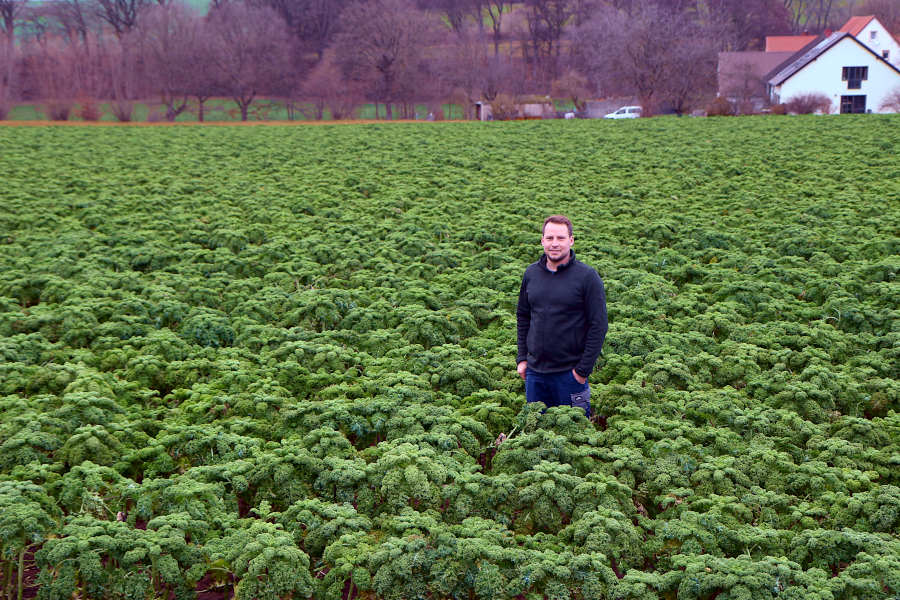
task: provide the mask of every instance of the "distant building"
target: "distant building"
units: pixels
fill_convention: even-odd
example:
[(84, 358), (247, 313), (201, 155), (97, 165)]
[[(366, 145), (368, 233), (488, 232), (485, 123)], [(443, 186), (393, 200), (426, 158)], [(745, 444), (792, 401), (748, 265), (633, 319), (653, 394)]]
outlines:
[(486, 121), (493, 120), (493, 115), (490, 103), (479, 102), (475, 102), (475, 119), (481, 121)]
[(831, 112), (849, 113), (882, 112), (882, 105), (894, 90), (900, 90), (900, 70), (848, 32), (836, 32), (797, 54), (770, 73), (768, 83), (769, 99), (774, 103), (785, 102), (796, 96), (814, 93), (823, 95), (831, 100)]
[(874, 16), (852, 17), (839, 31), (818, 36), (767, 36), (765, 52), (724, 52), (719, 54), (718, 75), (718, 95), (740, 104), (748, 103), (757, 109), (766, 103), (785, 102), (798, 95), (821, 94), (831, 99), (831, 112), (880, 112), (886, 98), (895, 90), (900, 90), (900, 44)]
[(860, 16), (852, 18), (837, 31), (848, 33), (871, 49), (877, 54), (896, 67), (900, 67), (900, 42), (873, 16)]
[[(516, 114), (512, 118), (518, 120), (537, 119), (556, 118), (556, 111), (552, 103), (522, 103), (515, 105)], [(479, 101), (475, 103), (475, 119), (482, 121), (489, 121), (494, 119), (493, 110), (491, 104)]]

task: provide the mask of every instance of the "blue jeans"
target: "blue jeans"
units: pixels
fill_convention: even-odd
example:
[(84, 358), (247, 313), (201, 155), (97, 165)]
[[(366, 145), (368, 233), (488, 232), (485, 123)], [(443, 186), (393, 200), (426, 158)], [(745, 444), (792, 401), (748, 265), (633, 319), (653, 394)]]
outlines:
[(588, 382), (581, 384), (575, 378), (571, 370), (552, 373), (541, 373), (533, 371), (529, 367), (526, 371), (525, 385), (526, 391), (526, 401), (531, 402), (543, 402), (547, 407), (560, 406), (573, 406), (583, 409), (587, 417), (591, 417), (590, 396), (590, 388)]

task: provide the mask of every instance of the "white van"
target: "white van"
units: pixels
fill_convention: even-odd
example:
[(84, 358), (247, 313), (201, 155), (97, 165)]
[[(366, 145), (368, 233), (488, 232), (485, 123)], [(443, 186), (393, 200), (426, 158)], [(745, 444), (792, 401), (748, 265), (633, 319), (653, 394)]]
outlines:
[(640, 106), (624, 106), (612, 113), (605, 115), (604, 119), (629, 119), (640, 118), (642, 110)]

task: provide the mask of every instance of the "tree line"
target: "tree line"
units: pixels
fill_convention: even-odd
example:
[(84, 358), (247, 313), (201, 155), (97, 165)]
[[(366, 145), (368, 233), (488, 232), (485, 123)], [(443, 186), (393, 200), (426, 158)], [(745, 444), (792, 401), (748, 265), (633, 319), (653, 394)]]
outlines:
[[(717, 51), (761, 49), (766, 35), (821, 31), (846, 19), (848, 10), (826, 0), (397, 0), (212, 0), (205, 14), (178, 0), (0, 0), (0, 119), (18, 102), (42, 102), (50, 119), (66, 119), (77, 105), (84, 119), (98, 118), (97, 101), (106, 100), (118, 120), (131, 120), (136, 102), (152, 99), (162, 107), (158, 117), (172, 121), (189, 108), (203, 121), (209, 98), (231, 97), (245, 121), (259, 97), (279, 98), (290, 116), (350, 118), (361, 103), (372, 102), (389, 117), (414, 117), (416, 105), (425, 104), (438, 117), (445, 102), (461, 105), (469, 118), (475, 101), (502, 103), (530, 95), (566, 98), (582, 109), (585, 98), (624, 95), (637, 96), (648, 112), (664, 105), (680, 113), (715, 93)], [(866, 0), (855, 12), (875, 13), (889, 28), (900, 29), (900, 9), (894, 0)]]

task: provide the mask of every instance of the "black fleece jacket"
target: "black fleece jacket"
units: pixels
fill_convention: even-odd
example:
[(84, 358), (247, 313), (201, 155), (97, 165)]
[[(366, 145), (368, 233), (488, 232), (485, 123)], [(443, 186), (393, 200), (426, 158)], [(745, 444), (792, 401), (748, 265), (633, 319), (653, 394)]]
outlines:
[(583, 377), (589, 376), (602, 349), (608, 326), (605, 291), (601, 278), (593, 268), (577, 260), (574, 252), (570, 250), (570, 260), (555, 271), (548, 270), (546, 255), (527, 267), (522, 281), (517, 308), (517, 337), (518, 341), (517, 364), (525, 359), (533, 371), (548, 373), (573, 370)]

